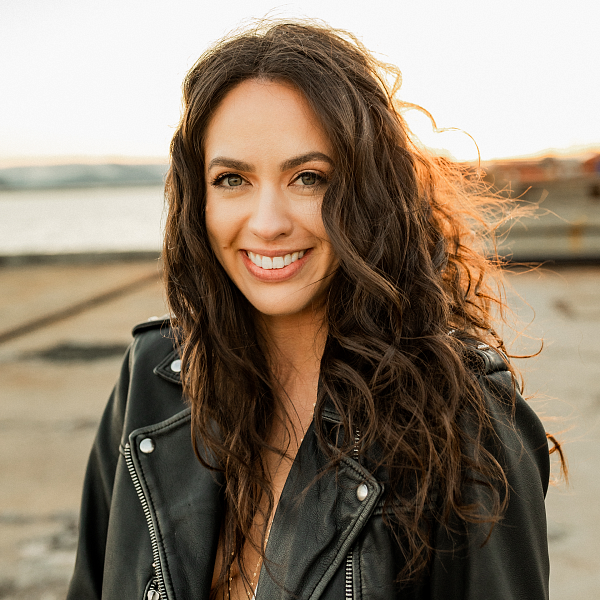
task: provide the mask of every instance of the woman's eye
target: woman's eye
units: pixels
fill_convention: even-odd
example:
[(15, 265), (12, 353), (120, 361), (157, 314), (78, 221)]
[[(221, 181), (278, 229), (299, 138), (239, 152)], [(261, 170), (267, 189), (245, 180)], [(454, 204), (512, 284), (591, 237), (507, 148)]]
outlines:
[(324, 178), (316, 173), (314, 172), (305, 172), (298, 176), (297, 181), (301, 183), (302, 186), (314, 186), (318, 185), (323, 182)]
[(237, 187), (243, 185), (243, 178), (238, 175), (227, 175), (219, 179), (219, 183), (225, 182), (225, 187)]
[(243, 186), (244, 180), (240, 175), (234, 174), (222, 174), (213, 179), (211, 185), (214, 187), (229, 188), (233, 188)]

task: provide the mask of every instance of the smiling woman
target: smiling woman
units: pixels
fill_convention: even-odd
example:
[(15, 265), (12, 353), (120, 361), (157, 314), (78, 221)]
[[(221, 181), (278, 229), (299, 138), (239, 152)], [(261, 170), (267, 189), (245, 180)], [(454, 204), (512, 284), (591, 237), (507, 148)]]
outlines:
[(501, 339), (495, 331), (492, 308), (504, 306), (493, 290), (500, 268), (484, 255), (486, 205), (497, 203), (457, 166), (423, 153), (409, 136), (397, 98), (399, 70), (379, 63), (352, 35), (312, 23), (266, 23), (222, 41), (200, 58), (184, 82), (184, 113), (173, 139), (166, 191), (168, 210), (163, 257), (170, 318), (139, 325), (90, 457), (82, 508), (80, 543), (69, 599), (318, 599), (540, 600), (548, 598), (548, 563), (544, 503), (549, 475), (548, 447), (543, 426), (519, 392)]

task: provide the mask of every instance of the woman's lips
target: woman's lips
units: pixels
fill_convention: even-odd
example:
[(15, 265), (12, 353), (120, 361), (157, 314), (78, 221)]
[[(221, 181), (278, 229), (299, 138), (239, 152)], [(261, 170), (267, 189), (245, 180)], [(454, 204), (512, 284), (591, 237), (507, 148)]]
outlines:
[(296, 260), (290, 264), (281, 268), (264, 269), (256, 265), (249, 257), (246, 250), (240, 250), (242, 260), (247, 269), (253, 276), (262, 281), (269, 282), (279, 282), (293, 277), (304, 265), (312, 253), (312, 249), (307, 249), (302, 257)]

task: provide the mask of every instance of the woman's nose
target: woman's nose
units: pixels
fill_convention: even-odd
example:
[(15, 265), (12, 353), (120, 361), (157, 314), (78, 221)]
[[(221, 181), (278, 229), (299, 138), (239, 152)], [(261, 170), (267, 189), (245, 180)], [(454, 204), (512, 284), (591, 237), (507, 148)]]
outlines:
[(266, 187), (258, 191), (255, 200), (252, 213), (248, 222), (249, 229), (253, 234), (262, 239), (267, 241), (271, 241), (283, 236), (290, 235), (293, 228), (293, 224), (289, 210), (288, 201), (284, 194), (280, 191), (271, 187)]

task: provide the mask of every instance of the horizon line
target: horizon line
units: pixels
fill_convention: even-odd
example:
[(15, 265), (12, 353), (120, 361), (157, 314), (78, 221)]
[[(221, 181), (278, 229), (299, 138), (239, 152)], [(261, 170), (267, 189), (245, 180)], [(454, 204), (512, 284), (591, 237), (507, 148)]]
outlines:
[[(99, 155), (86, 154), (78, 155), (72, 154), (70, 155), (56, 155), (6, 156), (0, 156), (0, 169), (23, 167), (72, 165), (76, 164), (95, 165), (115, 164), (130, 165), (159, 164), (161, 165), (170, 163), (168, 155), (161, 156), (151, 155), (97, 154)], [(527, 160), (539, 160), (550, 157), (568, 159), (584, 158), (600, 153), (600, 143), (594, 144), (574, 145), (563, 148), (551, 147), (531, 153), (500, 156), (481, 159), (481, 163)], [(468, 163), (475, 163), (479, 161), (475, 158), (463, 160), (458, 159), (442, 148), (425, 147), (428, 151), (441, 156), (446, 156), (457, 162)]]

